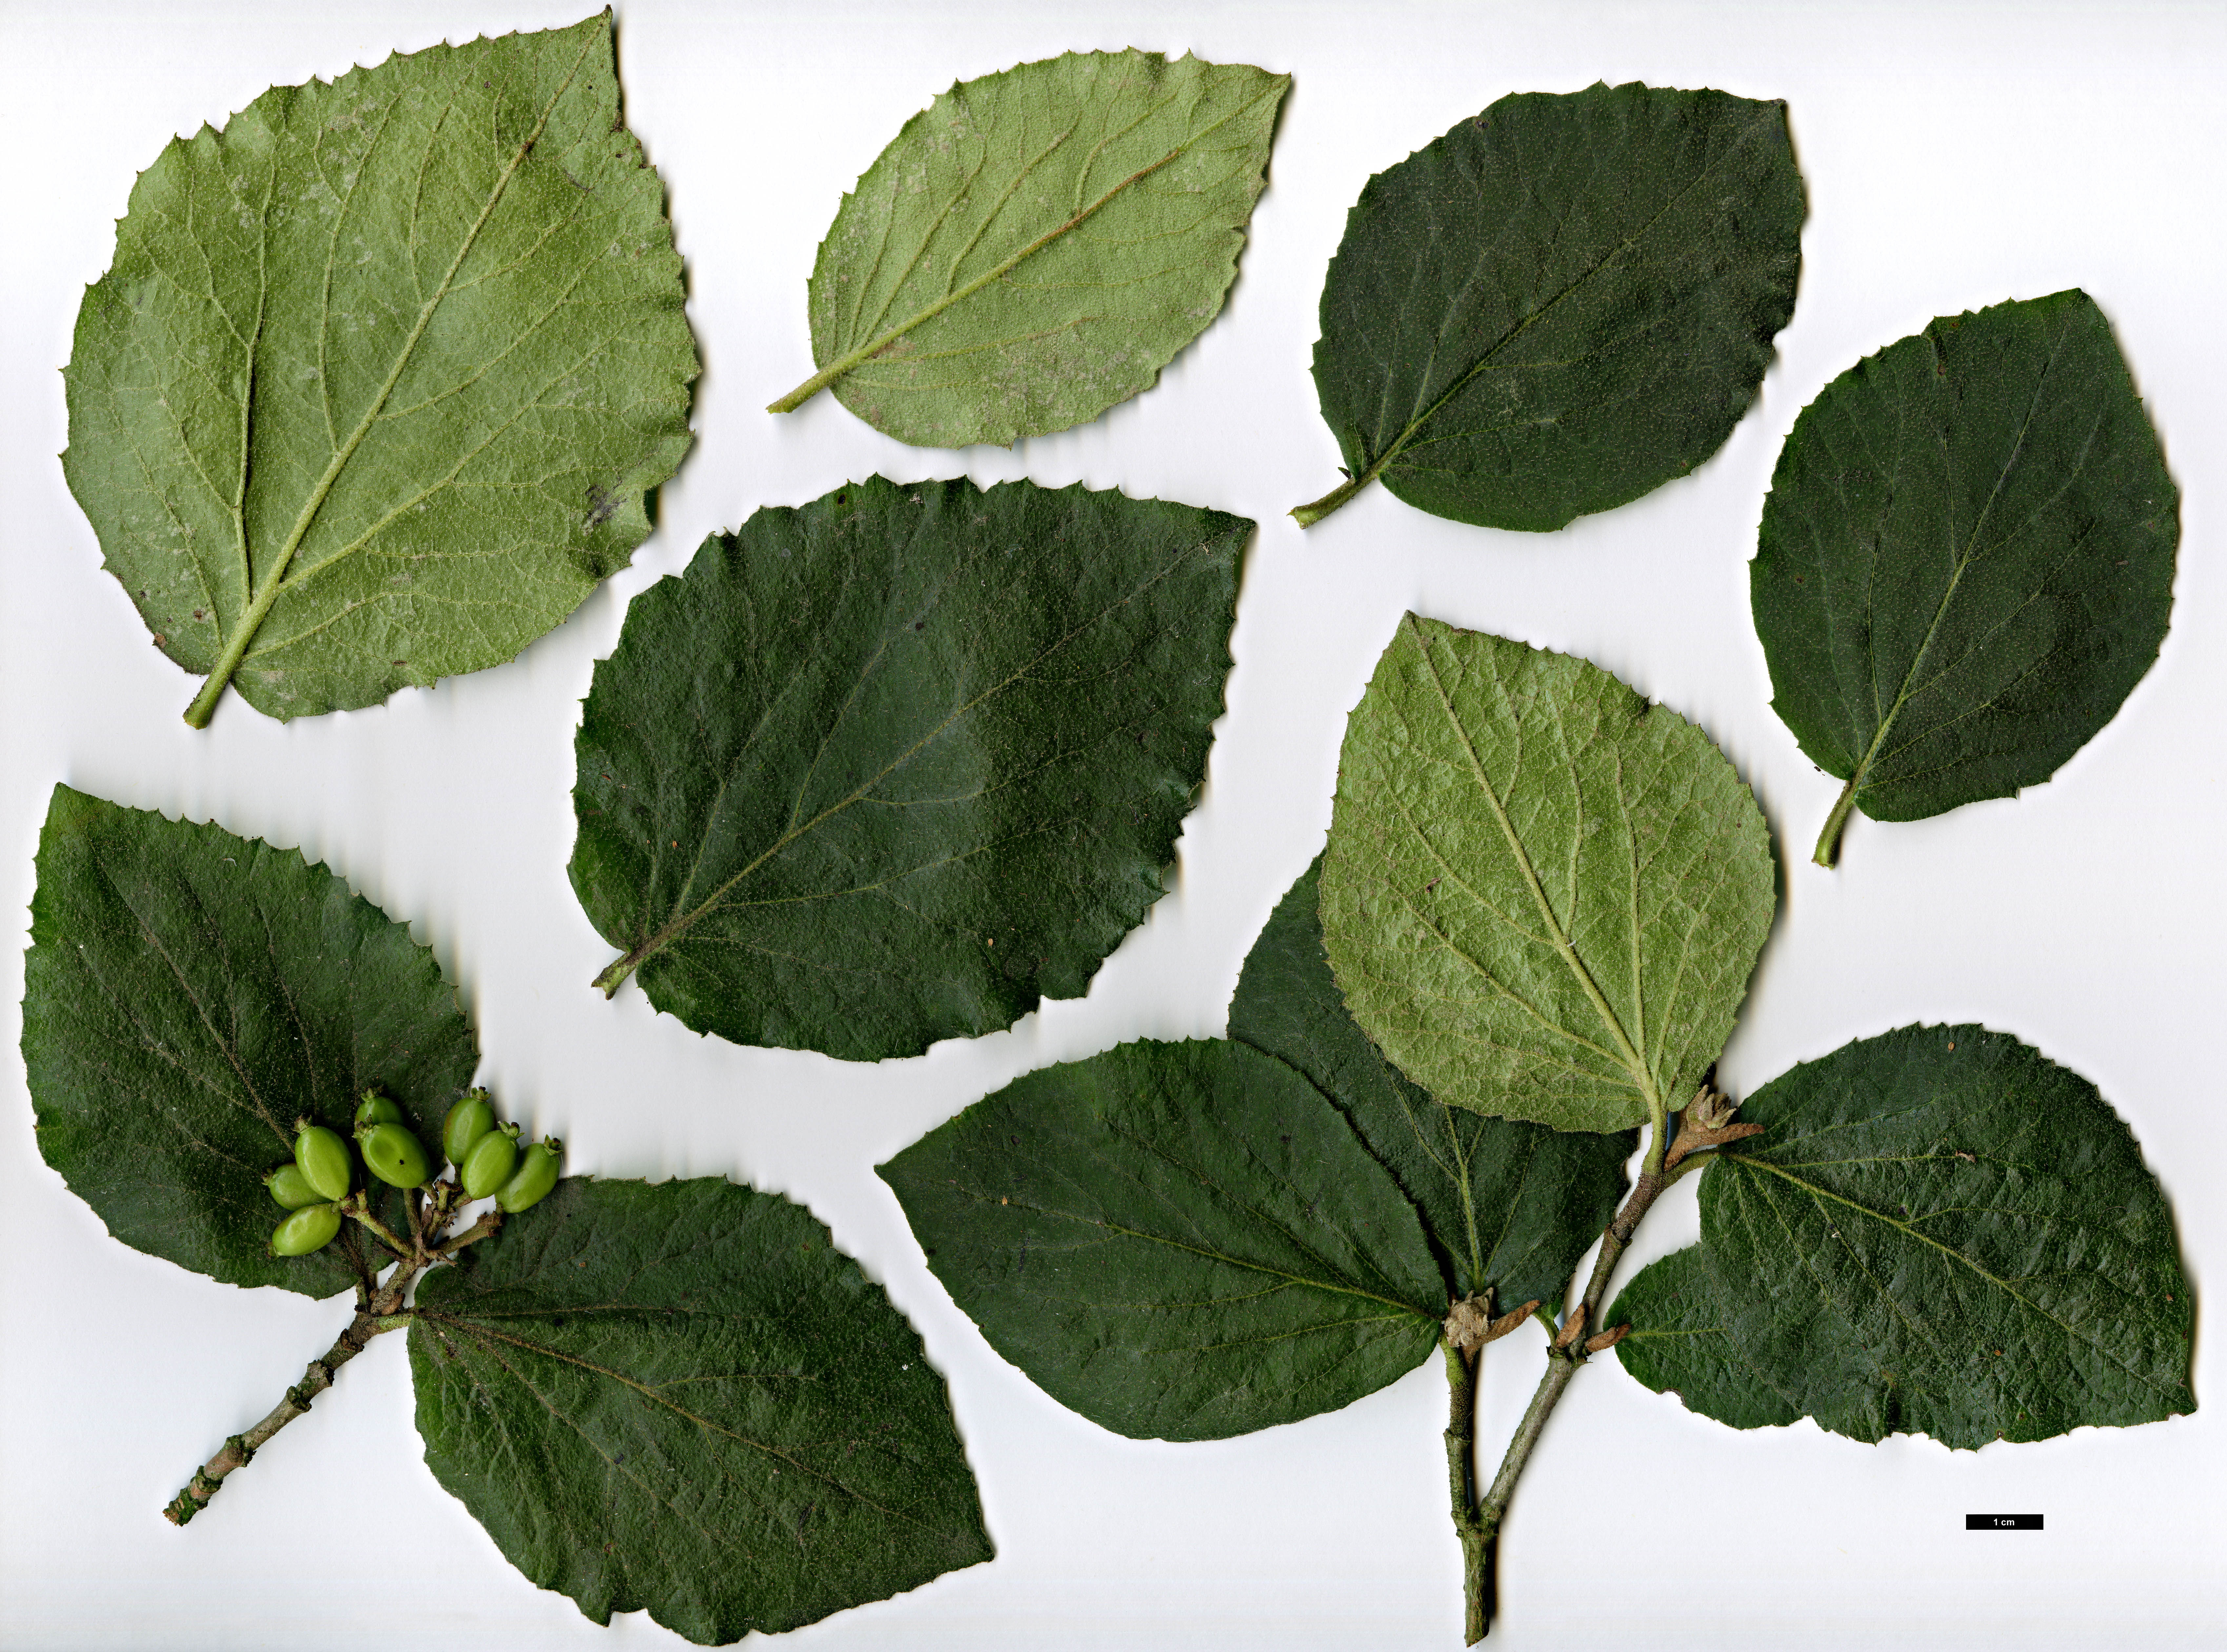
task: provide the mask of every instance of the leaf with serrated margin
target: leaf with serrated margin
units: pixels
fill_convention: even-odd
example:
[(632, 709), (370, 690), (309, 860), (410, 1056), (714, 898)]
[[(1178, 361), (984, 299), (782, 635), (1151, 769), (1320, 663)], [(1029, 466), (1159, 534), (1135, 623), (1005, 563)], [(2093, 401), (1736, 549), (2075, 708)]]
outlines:
[(1856, 1043), (1790, 1070), (1745, 1100), (1740, 1115), (1764, 1132), (1726, 1150), (1704, 1174), (1701, 1192), (1702, 1242), (1728, 1336), (1768, 1385), (1828, 1429), (1868, 1442), (1891, 1432), (1922, 1432), (1955, 1448), (2048, 1438), (2077, 1426), (2135, 1425), (2190, 1411), (2193, 1307), (2165, 1198), (2128, 1129), (2091, 1084), (2011, 1036), (1973, 1026), (1913, 1026)]
[(1324, 947), (1318, 903), (1318, 858), (1282, 897), (1245, 962), (1230, 1011), (1229, 1036), (1290, 1063), (1335, 1103), (1416, 1206), (1458, 1298), (1493, 1289), (1503, 1311), (1530, 1300), (1559, 1304), (1579, 1260), (1605, 1229), (1624, 1187), (1624, 1166), (1637, 1144), (1635, 1132), (1563, 1132), (1443, 1104), (1401, 1075), (1355, 1023), (1337, 988)]
[(2156, 656), (2170, 620), (2179, 496), (2107, 321), (2088, 295), (2076, 290), (1938, 320), (1836, 378), (1796, 419), (1775, 470), (1751, 573), (1752, 612), (1771, 670), (1775, 707), (1814, 762), (1847, 783), (1817, 845), (1817, 863), (1831, 865), (1851, 807), (1880, 820), (1911, 820), (2045, 781), (2114, 715)]
[(635, 599), (616, 651), (597, 668), (577, 744), (575, 891), (603, 936), (626, 954), (597, 982), (609, 993), (635, 969), (651, 1001), (699, 1032), (862, 1060), (916, 1055), (935, 1040), (1002, 1030), (1045, 998), (1080, 997), (1101, 961), (1157, 898), (1222, 703), (1239, 559), (1251, 522), (1193, 507), (1019, 482), (980, 490), (964, 479), (899, 486), (874, 477), (799, 508), (762, 508), (736, 533), (707, 539), (686, 572)]
[(955, 85), (909, 121), (845, 198), (821, 246), (809, 286), (810, 331), (817, 374), (768, 410), (789, 411), (826, 385), (856, 415), (899, 440), (927, 446), (1001, 445), (1079, 424), (1152, 385), (1162, 367), (1214, 319), (1232, 282), (1289, 76), (1133, 50), (1068, 54)]
[(1566, 94), (1512, 93), (1368, 182), (1324, 282), (1313, 369), (1323, 416), (1339, 442), (1350, 482), (1292, 515), (1309, 526), (1375, 479), (1411, 505), (1459, 522), (1541, 532), (1634, 499), (1708, 459), (1749, 407), (1795, 302), (1804, 201), (1783, 103), (1632, 84)]
[(401, 687), (501, 663), (565, 618), (648, 533), (644, 494), (673, 474), (687, 446), (688, 386), (699, 370), (660, 184), (622, 121), (609, 13), (566, 29), (434, 48), (324, 81), (271, 90), (217, 130), (172, 143), (135, 184), (111, 270), (86, 292), (66, 376), (71, 438), (63, 469), (115, 574), (168, 656), (206, 680), (186, 719), (204, 725), (228, 679), (257, 710), (282, 719), (377, 704)]
[(546, 1201), (420, 1285), (408, 1340), (427, 1464), (532, 1582), (568, 1595), (597, 1623), (635, 1609), (702, 1645), (785, 1630), (860, 1603), (885, 1598), (992, 1555), (942, 1379), (928, 1363), (917, 1333), (807, 1211), (778, 1196), (712, 1178), (660, 1183), (569, 1178)]
[[(437, 1143), (443, 1113), (469, 1081), (479, 1058), (472, 1034), (430, 950), (334, 875), (290, 851), (55, 787), (40, 841), (23, 1008), (22, 1049), (41, 1154), (123, 1243), (229, 1284), (280, 1286), (320, 1298), (357, 1285), (367, 1253), (376, 1268), (389, 1260), (350, 1222), (338, 1242), (307, 1258), (274, 1259), (267, 1244), (283, 1215), (261, 1178), (291, 1157), (296, 1119), (304, 1116), (346, 1135), (361, 1094), (375, 1088), (398, 1103), (421, 1142)], [(384, 1191), (388, 1226), (406, 1225), (396, 1191)]]
[(1623, 1368), (1645, 1387), (1675, 1394), (1690, 1409), (1739, 1429), (1790, 1425), (1803, 1413), (1787, 1396), (1777, 1392), (1732, 1339), (1701, 1247), (1691, 1245), (1645, 1266), (1619, 1294), (1600, 1322), (1609, 1328), (1629, 1324), (1630, 1330), (1614, 1348)]
[(1749, 788), (1701, 730), (1587, 661), (1411, 616), (1405, 616), (1349, 721), (1319, 892), (1330, 962), (1355, 1020), (1407, 1076), (1443, 1102), (1566, 1130), (1618, 1131), (1683, 1105), (1725, 1043), (1775, 909), (1775, 871), (1766, 827)]
[(1241, 1043), (1139, 1043), (1029, 1075), (975, 1105), (881, 1166), (938, 1277), (994, 1347), (1064, 1406), (1131, 1438), (1223, 1438), (1340, 1407), (1397, 1379), (1431, 1355), (1447, 1306), (1445, 1284), (1410, 1203), (1328, 1100), (1285, 1063)]

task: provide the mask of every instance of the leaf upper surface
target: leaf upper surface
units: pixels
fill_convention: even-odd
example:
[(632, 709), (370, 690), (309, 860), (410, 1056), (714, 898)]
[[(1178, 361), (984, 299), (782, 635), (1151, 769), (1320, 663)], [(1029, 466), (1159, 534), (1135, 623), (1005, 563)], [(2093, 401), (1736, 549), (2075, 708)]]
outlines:
[[(347, 1136), (361, 1092), (375, 1088), (397, 1102), (421, 1142), (437, 1143), (443, 1111), (469, 1081), (479, 1058), (470, 1030), (429, 949), (326, 870), (259, 841), (111, 803), (58, 785), (40, 841), (25, 989), (22, 1048), (41, 1153), (123, 1243), (230, 1284), (279, 1286), (322, 1298), (358, 1282), (359, 1229), (310, 1257), (273, 1259), (266, 1246), (283, 1214), (261, 1178), (291, 1157), (296, 1119), (306, 1116)], [(400, 1196), (386, 1194), (392, 1228)]]
[(811, 1048), (856, 1060), (916, 1055), (936, 1039), (1003, 1029), (1043, 998), (1080, 996), (1099, 964), (1155, 901), (1222, 705), (1239, 557), (1252, 523), (1195, 507), (1018, 482), (981, 491), (965, 480), (900, 487), (876, 477), (798, 509), (762, 508), (736, 534), (708, 539), (686, 573), (636, 597), (616, 653), (597, 667), (579, 736), (572, 884), (601, 934), (628, 954), (605, 979), (609, 988), (634, 965), (652, 1002), (697, 1029), (743, 1043)]
[(994, 1347), (1062, 1404), (1125, 1436), (1177, 1440), (1225, 1438), (1339, 1407), (1401, 1376), (1431, 1354), (1446, 1305), (1445, 1286), (1408, 1200), (1326, 1099), (1285, 1063), (1240, 1043), (1128, 1043), (1092, 1059), (1033, 1072), (972, 1107), (882, 1166), (938, 1277)]
[(1229, 1035), (1292, 1064), (1336, 1104), (1417, 1207), (1427, 1234), (1450, 1271), (1454, 1297), (1493, 1290), (1503, 1311), (1528, 1301), (1560, 1302), (1579, 1259), (1605, 1229), (1625, 1185), (1623, 1168), (1636, 1145), (1635, 1132), (1565, 1132), (1440, 1103), (1399, 1073), (1355, 1023), (1337, 988), (1324, 947), (1318, 900), (1319, 858), (1283, 896), (1246, 960), (1230, 1010)]
[(1586, 661), (1406, 616), (1349, 721), (1319, 896), (1327, 954), (1355, 1020), (1404, 1074), (1443, 1102), (1565, 1130), (1619, 1131), (1682, 1104), (1723, 1047), (1774, 913), (1775, 874), (1766, 827), (1749, 788), (1700, 730)]
[(409, 1340), (427, 1464), (529, 1579), (568, 1595), (597, 1623), (635, 1609), (698, 1643), (724, 1644), (753, 1630), (774, 1634), (990, 1558), (992, 1553), (944, 1388), (913, 1329), (808, 1213), (783, 1199), (714, 1178), (653, 1184), (576, 1178), (420, 1285)]
[(822, 368), (871, 352), (832, 381), (834, 394), (857, 415), (899, 440), (932, 447), (1011, 443), (1081, 424), (1152, 385), (1163, 367), (1213, 320), (1233, 280), (1246, 224), (1262, 186), (1276, 114), (1291, 80), (1252, 67), (1132, 51), (1068, 54), (955, 85), (905, 126), (845, 197), (819, 252), (808, 293), (814, 361)]
[(1631, 500), (1707, 460), (1748, 408), (1794, 304), (1805, 206), (1783, 104), (1633, 84), (1567, 94), (1510, 94), (1369, 182), (1351, 213), (1324, 288), (1314, 370), (1322, 411), (1356, 482), (1376, 479), (1409, 504), (1460, 522), (1544, 531)]
[(260, 97), (225, 126), (172, 143), (135, 184), (112, 268), (86, 295), (67, 375), (71, 439), (63, 468), (116, 575), (167, 655), (220, 691), (227, 675), (256, 709), (282, 719), (378, 703), (399, 687), (500, 663), (563, 619), (648, 533), (643, 494), (673, 473), (686, 446), (687, 388), (699, 369), (660, 184), (621, 120), (609, 14), (561, 29), (433, 48)]
[(1815, 763), (1852, 785), (1855, 806), (1876, 820), (1911, 820), (2043, 781), (2112, 717), (2157, 654), (2169, 621), (2179, 497), (2105, 317), (2085, 293), (2072, 290), (1938, 320), (1835, 379), (1795, 423), (1775, 471), (1751, 573), (1753, 616), (1771, 667), (1775, 707)]
[(1770, 1377), (1749, 1360), (1726, 1328), (1727, 1320), (1701, 1247), (1690, 1246), (1646, 1266), (1619, 1293), (1601, 1321), (1605, 1327), (1630, 1324), (1632, 1330), (1613, 1347), (1625, 1372), (1653, 1391), (1675, 1393), (1688, 1408), (1738, 1429), (1790, 1425), (1803, 1414), (1793, 1400), (1773, 1387)]

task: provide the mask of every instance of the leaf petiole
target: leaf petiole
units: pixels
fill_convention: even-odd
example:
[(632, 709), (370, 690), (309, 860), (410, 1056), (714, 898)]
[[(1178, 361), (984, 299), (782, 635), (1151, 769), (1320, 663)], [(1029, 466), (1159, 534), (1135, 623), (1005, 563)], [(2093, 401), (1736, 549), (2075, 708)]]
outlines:
[(1829, 870), (1836, 866), (1841, 838), (1854, 807), (1858, 780), (1853, 776), (1842, 790), (1820, 834), (1812, 857), (1813, 864)]

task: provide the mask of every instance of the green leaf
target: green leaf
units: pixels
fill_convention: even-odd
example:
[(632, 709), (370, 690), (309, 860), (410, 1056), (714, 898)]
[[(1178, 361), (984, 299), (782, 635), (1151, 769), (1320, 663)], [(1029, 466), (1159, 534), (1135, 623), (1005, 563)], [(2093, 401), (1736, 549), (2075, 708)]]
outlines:
[(2010, 1036), (1972, 1026), (1912, 1027), (1854, 1043), (1787, 1073), (1745, 1100), (1740, 1115), (1765, 1132), (1728, 1151), (1705, 1172), (1701, 1192), (1703, 1247), (1727, 1337), (1766, 1384), (1827, 1428), (1868, 1442), (1892, 1432), (1922, 1432), (1953, 1447), (2048, 1438), (2083, 1425), (2125, 1426), (2193, 1410), (2190, 1374), (2194, 1312), (2166, 1202), (2131, 1133), (2090, 1084)]
[(593, 1621), (645, 1607), (655, 1622), (705, 1645), (788, 1630), (992, 1556), (942, 1380), (928, 1363), (917, 1334), (807, 1212), (780, 1197), (714, 1179), (649, 1184), (576, 1178), (420, 1285), (409, 1342), (427, 1464), (530, 1580), (571, 1597)]
[(1612, 1303), (1601, 1323), (1609, 1327), (1629, 1324), (1633, 1329), (1614, 1349), (1625, 1371), (1654, 1391), (1675, 1393), (1688, 1408), (1739, 1429), (1786, 1426), (1803, 1415), (1790, 1396), (1778, 1391), (1732, 1339), (1701, 1247), (1692, 1245), (1643, 1267)]
[[(397, 1101), (420, 1141), (437, 1142), (443, 1111), (469, 1082), (479, 1059), (472, 1035), (429, 949), (325, 870), (259, 841), (111, 803), (57, 785), (40, 842), (25, 987), (22, 1048), (41, 1153), (123, 1243), (230, 1284), (279, 1285), (321, 1298), (358, 1283), (359, 1230), (350, 1223), (339, 1242), (309, 1257), (278, 1260), (265, 1247), (283, 1214), (262, 1183), (265, 1173), (290, 1158), (295, 1120), (303, 1115), (346, 1135), (361, 1093), (375, 1088)], [(399, 1212), (399, 1194), (386, 1191), (389, 1218)]]
[(1241, 1043), (1129, 1043), (1087, 1061), (1038, 1070), (972, 1107), (881, 1167), (940, 1279), (996, 1349), (1065, 1406), (1125, 1436), (1177, 1440), (1222, 1438), (1339, 1407), (1403, 1375), (1433, 1352), (1446, 1309), (1446, 1289), (1409, 1202), (1335, 1108), (1287, 1065)]
[(2168, 624), (2178, 535), (2178, 493), (2105, 318), (2085, 293), (2071, 290), (1944, 319), (1865, 360), (1832, 382), (1797, 420), (1778, 461), (1751, 572), (1753, 615), (1771, 672), (1775, 707), (1815, 763), (1847, 783), (1816, 847), (1817, 864), (1832, 865), (1850, 807), (1882, 820), (1918, 820), (2044, 781), (2111, 718), (2155, 657)]
[(1080, 424), (1152, 385), (1162, 367), (1214, 319), (1233, 280), (1248, 220), (1261, 188), (1278, 109), (1291, 80), (1257, 69), (1132, 51), (1068, 54), (956, 85), (908, 123), (845, 199), (821, 246), (808, 290), (813, 356), (822, 371), (768, 409), (788, 411), (825, 386), (873, 427), (909, 443), (948, 447), (1012, 442)]
[(261, 96), (225, 126), (172, 143), (135, 184), (111, 270), (86, 292), (66, 376), (71, 439), (64, 471), (116, 575), (169, 657), (207, 679), (186, 720), (203, 726), (227, 679), (260, 711), (284, 719), (377, 703), (401, 687), (506, 661), (568, 614), (648, 533), (643, 494), (673, 474), (687, 446), (687, 386), (699, 370), (660, 184), (621, 120), (609, 13), (565, 29), (443, 46)]
[(1491, 1118), (1439, 1101), (1400, 1075), (1355, 1023), (1336, 986), (1324, 947), (1318, 903), (1318, 858), (1283, 896), (1246, 961), (1230, 1011), (1229, 1035), (1289, 1062), (1333, 1100), (1416, 1207), (1460, 1297), (1493, 1288), (1503, 1311), (1532, 1299), (1554, 1304), (1564, 1296), (1577, 1261), (1605, 1229), (1625, 1185), (1623, 1168), (1636, 1145), (1635, 1133), (1559, 1132), (1535, 1124)]
[(1324, 287), (1314, 371), (1323, 416), (1338, 439), (1350, 482), (1292, 515), (1310, 526), (1375, 479), (1411, 505), (1459, 522), (1541, 532), (1636, 498), (1709, 458), (1750, 405), (1795, 301), (1804, 201), (1783, 104), (1633, 84), (1567, 94), (1511, 94), (1369, 182), (1354, 208)]
[(597, 667), (578, 738), (573, 886), (600, 933), (626, 954), (597, 983), (610, 992), (635, 968), (653, 1003), (695, 1029), (746, 1043), (808, 1048), (856, 1060), (917, 1055), (935, 1040), (1001, 1030), (1046, 998), (1081, 996), (1099, 964), (1156, 900), (1222, 705), (1239, 556), (1252, 523), (1192, 507), (1014, 482), (982, 492), (963, 479), (900, 487), (875, 477), (801, 508), (762, 508), (736, 533), (707, 539), (686, 573), (635, 598), (616, 652)]
[(1328, 956), (1355, 1020), (1410, 1079), (1445, 1103), (1569, 1130), (1618, 1131), (1683, 1105), (1723, 1046), (1773, 915), (1776, 876), (1765, 824), (1746, 786), (1701, 730), (1586, 661), (1410, 616), (1405, 617), (1349, 722), (1319, 897)]

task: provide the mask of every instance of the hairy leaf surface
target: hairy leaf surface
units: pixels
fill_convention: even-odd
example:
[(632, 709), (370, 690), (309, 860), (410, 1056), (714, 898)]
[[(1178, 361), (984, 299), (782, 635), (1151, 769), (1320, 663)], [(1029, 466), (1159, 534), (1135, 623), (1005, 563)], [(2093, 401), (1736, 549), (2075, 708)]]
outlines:
[(1246, 961), (1230, 1009), (1229, 1035), (1291, 1063), (1337, 1105), (1416, 1206), (1458, 1298), (1492, 1288), (1503, 1311), (1531, 1299), (1554, 1304), (1563, 1297), (1578, 1260), (1605, 1228), (1624, 1186), (1624, 1166), (1637, 1144), (1634, 1133), (1560, 1132), (1535, 1124), (1492, 1118), (1439, 1101), (1402, 1076), (1354, 1022), (1334, 981), (1324, 947), (1318, 901), (1319, 858), (1283, 896)]
[(1605, 1327), (1629, 1324), (1633, 1329), (1614, 1349), (1624, 1369), (1650, 1390), (1675, 1393), (1688, 1408), (1737, 1428), (1787, 1426), (1803, 1415), (1790, 1396), (1779, 1392), (1732, 1339), (1701, 1247), (1690, 1246), (1648, 1265), (1618, 1295), (1601, 1321)]
[(648, 533), (643, 494), (673, 474), (690, 441), (685, 414), (698, 364), (660, 184), (621, 120), (609, 14), (568, 29), (440, 47), (261, 96), (226, 125), (170, 144), (135, 185), (112, 268), (86, 295), (67, 375), (71, 439), (63, 468), (115, 574), (168, 656), (207, 680), (187, 719), (202, 724), (228, 679), (258, 710), (283, 719), (373, 704), (403, 686), (503, 662), (565, 616)]
[(1406, 1075), (1444, 1103), (1567, 1130), (1618, 1131), (1683, 1105), (1726, 1040), (1775, 906), (1774, 870), (1765, 825), (1748, 788), (1701, 730), (1586, 661), (1406, 616), (1348, 723), (1319, 899), (1328, 958), (1355, 1020)]
[(1403, 1375), (1432, 1353), (1447, 1304), (1445, 1287), (1410, 1203), (1334, 1107), (1286, 1064), (1240, 1043), (1128, 1043), (1092, 1059), (1033, 1072), (973, 1106), (882, 1166), (938, 1277), (996, 1349), (1066, 1406), (1131, 1438), (1222, 1438), (1339, 1407)]
[(1002, 445), (1084, 422), (1152, 385), (1163, 367), (1214, 319), (1233, 280), (1246, 224), (1262, 186), (1276, 114), (1291, 80), (1255, 68), (1129, 51), (1068, 54), (956, 85), (909, 121), (845, 197), (820, 251), (808, 290), (812, 347), (820, 373), (771, 408), (785, 411), (827, 383), (850, 411), (897, 439), (925, 446)]
[[(40, 842), (25, 987), (22, 1048), (41, 1153), (123, 1243), (230, 1284), (274, 1285), (322, 1298), (357, 1284), (361, 1231), (351, 1222), (339, 1242), (311, 1256), (282, 1260), (266, 1248), (283, 1213), (262, 1183), (265, 1173), (291, 1158), (296, 1119), (304, 1116), (346, 1135), (361, 1093), (376, 1088), (397, 1102), (422, 1142), (437, 1143), (443, 1111), (469, 1082), (479, 1057), (472, 1034), (430, 950), (321, 865), (211, 826), (175, 821), (56, 786)], [(400, 1196), (387, 1193), (390, 1227)]]
[(779, 1632), (991, 1558), (992, 1548), (941, 1376), (928, 1364), (918, 1335), (808, 1213), (782, 1198), (716, 1179), (647, 1183), (575, 1179), (420, 1286), (409, 1340), (427, 1464), (529, 1579), (571, 1597), (595, 1622), (635, 1609), (699, 1644)]
[(1634, 85), (1507, 96), (1369, 182), (1354, 208), (1324, 287), (1314, 371), (1323, 416), (1338, 439), (1350, 483), (1293, 515), (1310, 524), (1374, 479), (1413, 506), (1459, 522), (1541, 531), (1634, 499), (1707, 459), (1748, 408), (1794, 304), (1804, 200), (1783, 103)]
[(877, 477), (797, 509), (762, 508), (737, 533), (709, 539), (686, 572), (635, 599), (616, 652), (597, 667), (578, 738), (573, 886), (598, 931), (626, 954), (598, 983), (611, 992), (635, 968), (653, 1003), (697, 1029), (743, 1043), (811, 1048), (855, 1060), (916, 1055), (935, 1040), (1000, 1030), (1048, 997), (1080, 996), (1100, 963), (1155, 901), (1222, 705), (1240, 552), (1253, 524), (1220, 512), (1020, 482), (981, 491), (965, 480), (898, 487)]
[(1775, 707), (1815, 763), (1848, 783), (1817, 848), (1820, 864), (1831, 864), (1850, 805), (1880, 820), (1912, 820), (2044, 781), (2111, 718), (2156, 656), (2168, 624), (2178, 534), (2178, 492), (2106, 320), (2086, 294), (2075, 290), (1937, 320), (1836, 378), (1796, 421), (1777, 464), (1751, 572), (1753, 615), (1771, 672)]

